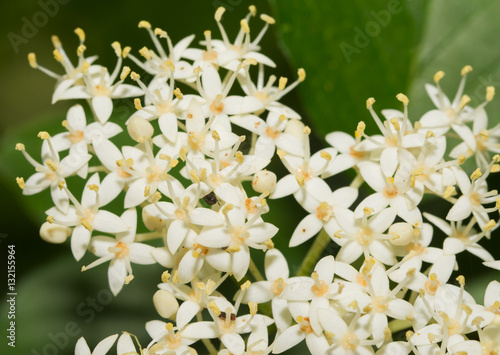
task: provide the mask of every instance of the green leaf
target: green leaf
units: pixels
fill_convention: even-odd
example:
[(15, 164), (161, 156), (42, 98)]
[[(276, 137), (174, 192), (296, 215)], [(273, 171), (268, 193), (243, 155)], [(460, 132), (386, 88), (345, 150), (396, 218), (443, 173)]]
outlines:
[[(472, 99), (472, 104), (476, 105), (484, 101), (486, 85), (500, 86), (500, 47), (492, 35), (500, 32), (500, 23), (497, 19), (500, 12), (500, 2), (492, 0), (479, 2), (438, 0), (432, 2), (391, 0), (359, 0), (352, 2), (326, 1), (274, 1), (275, 14), (282, 42), (296, 67), (304, 67), (307, 73), (307, 79), (299, 88), (312, 125), (321, 137), (333, 130), (353, 132), (359, 120), (367, 121), (367, 128), (373, 132), (375, 127), (365, 107), (365, 101), (369, 96), (376, 99), (375, 109), (393, 108), (401, 109), (403, 105), (394, 98), (399, 92), (409, 95), (411, 120), (416, 120), (427, 110), (433, 108), (424, 88), (424, 83), (431, 82), (435, 72), (441, 69), (450, 74), (442, 81), (444, 90), (453, 96), (460, 80), (460, 69), (469, 63), (475, 70), (471, 73), (466, 91)], [(492, 112), (500, 108), (500, 103), (497, 99), (489, 105), (487, 111)], [(499, 121), (496, 117), (491, 126)]]

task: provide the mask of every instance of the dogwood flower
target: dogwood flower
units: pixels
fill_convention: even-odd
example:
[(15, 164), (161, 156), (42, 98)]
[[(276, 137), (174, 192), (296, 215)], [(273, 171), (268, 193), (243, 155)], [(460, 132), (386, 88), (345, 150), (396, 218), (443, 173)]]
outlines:
[(115, 334), (108, 337), (99, 342), (95, 348), (91, 353), (91, 351), (84, 338), (82, 336), (77, 342), (75, 348), (75, 355), (104, 355), (108, 352), (115, 342), (118, 337), (118, 334)]

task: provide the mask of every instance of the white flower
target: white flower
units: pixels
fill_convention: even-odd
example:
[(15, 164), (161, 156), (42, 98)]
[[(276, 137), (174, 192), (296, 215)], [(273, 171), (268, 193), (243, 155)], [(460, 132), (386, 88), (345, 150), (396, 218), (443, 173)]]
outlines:
[[(107, 68), (100, 66), (87, 63), (82, 64), (82, 70), (84, 85), (78, 85), (74, 84), (54, 97), (54, 101), (69, 99), (87, 99), (91, 100), (92, 107), (98, 120), (104, 124), (109, 118), (113, 109), (113, 104), (111, 99), (133, 97), (143, 95), (142, 89), (135, 86), (123, 83), (130, 72), (130, 67), (124, 67), (120, 75), (120, 70), (122, 62), (122, 49), (117, 41), (112, 44), (118, 59), (117, 64), (113, 72), (109, 74)], [(119, 81), (115, 82), (118, 76), (121, 77)]]
[(163, 354), (172, 354), (179, 355), (190, 354), (193, 349), (188, 347), (199, 339), (191, 339), (184, 337), (177, 327), (174, 327), (172, 323), (167, 323), (155, 320), (156, 321), (150, 321), (146, 323), (146, 329), (152, 340), (146, 349), (146, 354), (156, 355)]
[(66, 214), (62, 213), (56, 208), (52, 208), (46, 211), (49, 219), (60, 225), (71, 226), (75, 226), (71, 239), (71, 247), (73, 255), (77, 261), (81, 259), (85, 253), (89, 244), (92, 231), (96, 230), (107, 233), (117, 233), (124, 232), (129, 229), (122, 219), (114, 214), (104, 210), (99, 210), (100, 203), (99, 198), (100, 193), (106, 193), (106, 191), (99, 192), (99, 177), (96, 172), (88, 181), (82, 195), (81, 203), (74, 197), (65, 185), (62, 186), (68, 195), (74, 206), (70, 206)]
[(108, 337), (99, 342), (95, 348), (92, 352), (83, 337), (79, 338), (75, 347), (75, 355), (105, 355), (113, 345), (118, 337), (118, 334), (116, 334)]
[(90, 242), (89, 249), (93, 253), (100, 258), (86, 266), (82, 267), (82, 272), (106, 262), (110, 261), (108, 272), (108, 276), (110, 288), (115, 296), (120, 292), (124, 284), (128, 284), (133, 278), (131, 263), (146, 265), (156, 263), (151, 254), (154, 249), (153, 247), (142, 243), (134, 243), (136, 233), (137, 217), (137, 213), (135, 207), (125, 211), (121, 216), (122, 219), (129, 228), (127, 232), (118, 233), (115, 238), (103, 236), (93, 237)]
[(67, 194), (60, 188), (59, 184), (65, 181), (64, 179), (75, 174), (84, 166), (88, 163), (92, 156), (87, 153), (81, 154), (78, 152), (72, 152), (61, 160), (58, 153), (52, 144), (51, 139), (47, 132), (40, 132), (38, 136), (45, 140), (42, 146), (42, 158), (43, 164), (39, 163), (30, 156), (25, 150), (25, 145), (20, 143), (16, 145), (16, 149), (21, 151), (28, 162), (34, 167), (37, 172), (28, 178), (26, 182), (21, 178), (18, 178), (18, 184), (23, 190), (23, 195), (32, 195), (41, 192), (50, 186), (52, 200), (58, 209), (64, 213), (68, 213), (69, 203), (69, 199)]

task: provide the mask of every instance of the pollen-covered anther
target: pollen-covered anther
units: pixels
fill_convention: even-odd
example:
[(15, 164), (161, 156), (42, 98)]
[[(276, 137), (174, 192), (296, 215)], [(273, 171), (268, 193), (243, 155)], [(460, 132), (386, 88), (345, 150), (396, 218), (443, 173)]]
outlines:
[(48, 215), (50, 216), (47, 216), (46, 221), (51, 224), (55, 223), (54, 222), (54, 218), (56, 217), (52, 216)]
[(191, 170), (189, 174), (191, 178), (194, 183), (198, 183), (202, 181), (201, 180), (199, 176), (196, 172), (195, 170)]
[(445, 73), (442, 71), (438, 71), (434, 76), (434, 81), (436, 84), (440, 82), (439, 81), (445, 76)]
[(258, 306), (256, 302), (249, 302), (248, 304), (250, 312), (250, 313), (252, 316), (256, 315), (258, 310)]
[(466, 160), (467, 159), (465, 155), (461, 154), (460, 154), (458, 158), (457, 164), (458, 163), (460, 165), (462, 165)]
[(251, 285), (251, 283), (248, 279), (247, 281), (243, 283), (240, 287), (242, 290), (248, 290), (248, 289)]
[(65, 181), (63, 180), (64, 181), (60, 181), (58, 184), (58, 186), (59, 190), (63, 190), (63, 189), (65, 185)]
[(472, 71), (473, 70), (472, 66), (468, 65), (464, 66), (461, 70), (461, 74), (462, 76), (466, 75)]
[(465, 106), (471, 102), (471, 98), (467, 95), (463, 95), (459, 103), (459, 108), (461, 109), (465, 108)]
[(145, 46), (139, 50), (139, 52), (146, 60), (150, 60), (151, 58), (151, 54), (149, 49)]
[(375, 103), (375, 99), (372, 97), (370, 98), (368, 98), (366, 102), (366, 105), (367, 109), (371, 109), (374, 103)]
[(444, 199), (445, 198), (448, 198), (456, 194), (456, 190), (455, 186), (451, 185), (448, 185), (443, 194)]
[(122, 53), (122, 58), (126, 58), (130, 52), (131, 51), (131, 47), (129, 46), (127, 46), (123, 48)]
[(429, 130), (429, 131), (426, 132), (426, 136), (424, 136), (428, 139), (436, 136), (434, 132)]
[(221, 140), (220, 136), (217, 131), (213, 131), (212, 133), (212, 137), (215, 141), (219, 141)]
[(478, 167), (471, 175), (470, 177), (472, 181), (474, 181), (481, 177), (482, 175), (481, 171)]
[(163, 30), (160, 28), (155, 28), (154, 33), (155, 35), (160, 37), (165, 38), (167, 37), (167, 32)]
[(150, 185), (146, 185), (144, 189), (144, 197), (148, 197), (150, 195), (151, 191), (151, 187)]
[(88, 70), (90, 67), (90, 63), (86, 61), (85, 60), (82, 64), (81, 69), (81, 73), (85, 75), (87, 74)]
[(303, 68), (299, 68), (298, 71), (299, 82), (301, 82), (305, 80), (306, 78), (306, 73), (304, 69)]
[(373, 208), (369, 207), (365, 207), (364, 206), (363, 211), (366, 216), (368, 216), (372, 215), (375, 211)]
[(279, 90), (281, 91), (285, 89), (288, 79), (285, 77), (280, 77), (278, 87)]
[(255, 5), (251, 5), (248, 7), (249, 13), (250, 11), (251, 16), (255, 16), (257, 13), (257, 9)]
[(404, 104), (404, 105), (408, 105), (409, 101), (408, 97), (405, 95), (401, 93), (397, 94), (399, 95), (396, 95), (397, 100), (398, 100)]
[(488, 102), (492, 101), (495, 95), (495, 87), (493, 86), (488, 86), (486, 89), (486, 101)]
[(240, 25), (243, 31), (248, 34), (249, 32), (250, 34), (250, 28), (247, 20), (246, 19), (242, 19), (240, 22)]
[(140, 75), (137, 73), (133, 71), (132, 72), (130, 75), (131, 79), (135, 81), (138, 81), (140, 79)]
[(272, 25), (276, 23), (274, 22), (276, 22), (274, 18), (266, 14), (261, 14), (260, 17), (262, 21), (267, 22), (265, 23)]
[(86, 49), (86, 46), (82, 44), (77, 47), (77, 52), (76, 52), (78, 56), (79, 56), (83, 55)]
[(277, 150), (277, 154), (281, 160), (282, 159), (288, 154), (283, 150), (279, 149), (277, 149)]
[(61, 63), (64, 61), (64, 58), (60, 51), (56, 48), (53, 52), (53, 55), (56, 60), (57, 61)]
[(95, 184), (89, 184), (91, 185), (87, 185), (87, 188), (90, 190), (97, 192), (99, 191), (99, 186)]
[(163, 283), (165, 283), (169, 282), (170, 278), (171, 278), (171, 274), (167, 271), (164, 271), (161, 276), (161, 279)]
[(489, 222), (484, 225), (483, 230), (484, 232), (485, 230), (485, 232), (493, 229), (496, 225), (496, 224), (495, 220), (491, 219)]
[(138, 27), (141, 28), (151, 29), (151, 25), (150, 22), (143, 20), (139, 22)]
[(484, 318), (480, 316), (475, 317), (472, 321), (471, 324), (475, 326), (480, 326), (480, 324), (484, 322)]
[(459, 275), (456, 279), (460, 286), (464, 286), (465, 284), (465, 277), (463, 275)]
[(357, 128), (355, 132), (355, 136), (358, 137), (362, 136), (364, 133), (366, 126), (366, 124), (362, 121), (360, 121), (357, 126)]
[(131, 71), (130, 67), (126, 66), (125, 65), (122, 69), (120, 76), (121, 81), (122, 80), (125, 80)]
[(47, 159), (47, 161), (45, 163), (49, 168), (51, 171), (56, 172), (58, 169), (56, 163), (51, 159)]
[(337, 239), (341, 239), (343, 237), (341, 236), (342, 230), (338, 230), (334, 233), (334, 237), (339, 238)]
[(239, 151), (235, 153), (235, 158), (238, 164), (241, 165), (244, 161), (244, 156), (242, 152)]
[(124, 279), (124, 283), (126, 284), (129, 284), (134, 278), (135, 277), (131, 274), (127, 275)]
[(400, 126), (399, 122), (397, 118), (393, 118), (391, 119), (390, 120), (390, 121), (396, 131), (399, 131), (400, 130)]
[(122, 53), (122, 49), (121, 44), (117, 41), (116, 41), (111, 44), (111, 45), (114, 50), (116, 55), (119, 57), (120, 57)]
[(31, 67), (35, 69), (38, 68), (37, 61), (36, 62), (36, 57), (35, 53), (32, 52), (28, 54), (28, 58), (29, 64)]
[(332, 158), (331, 154), (325, 151), (322, 151), (320, 154), (321, 158), (326, 159), (324, 160), (331, 161), (332, 159)]
[(157, 191), (157, 192), (154, 193), (151, 198), (152, 199), (152, 203), (155, 204), (160, 200), (162, 196), (161, 193)]
[(495, 154), (492, 159), (493, 162), (495, 163), (499, 163), (500, 161), (500, 156), (499, 154)]
[(83, 42), (85, 41), (85, 32), (80, 28), (76, 28), (74, 31), (74, 33), (78, 36), (80, 41)]
[(176, 88), (173, 92), (176, 97), (178, 100), (182, 100), (183, 99), (183, 95), (180, 89), (178, 88)]
[(231, 210), (232, 210), (234, 206), (231, 204), (230, 203), (226, 204), (222, 209), (222, 213), (224, 214), (226, 214)]
[(41, 131), (38, 133), (38, 137), (43, 140), (49, 139), (50, 137), (49, 133), (45, 131)]
[(16, 177), (16, 182), (21, 189), (24, 189), (25, 187), (25, 182), (23, 178), (21, 177)]
[(217, 22), (220, 22), (223, 15), (225, 11), (225, 8), (221, 6), (216, 10), (215, 15), (214, 17)]
[(214, 301), (210, 301), (208, 308), (218, 317), (221, 313), (220, 309), (219, 308)]
[(267, 248), (268, 249), (274, 249), (274, 244), (271, 239), (269, 239), (263, 243)]

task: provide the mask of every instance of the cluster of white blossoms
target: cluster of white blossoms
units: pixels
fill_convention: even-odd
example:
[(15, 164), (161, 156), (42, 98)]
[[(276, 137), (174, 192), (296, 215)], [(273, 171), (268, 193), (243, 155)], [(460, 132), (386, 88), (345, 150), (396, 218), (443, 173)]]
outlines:
[[(43, 140), (40, 162), (30, 156), (21, 142), (16, 147), (37, 170), (29, 179), (16, 178), (26, 196), (50, 189), (53, 204), (39, 233), (46, 242), (63, 243), (69, 238), (72, 252), (77, 261), (90, 252), (97, 258), (81, 271), (107, 263), (110, 289), (116, 295), (134, 278), (132, 264), (159, 264), (166, 268), (152, 300), (162, 320), (149, 321), (145, 326), (152, 339), (140, 342), (129, 333), (109, 336), (99, 343), (92, 354), (105, 354), (117, 343), (117, 354), (194, 354), (204, 345), (210, 354), (281, 354), (304, 340), (311, 354), (497, 354), (500, 350), (500, 282), (492, 281), (486, 289), (484, 304), (478, 304), (465, 290), (456, 255), (466, 250), (481, 259), (484, 265), (500, 270), (500, 264), (479, 242), (494, 235), (500, 202), (498, 191), (489, 189), (486, 178), (500, 168), (500, 125), (489, 129), (485, 106), (494, 98), (494, 87), (486, 88), (486, 100), (476, 108), (469, 107), (471, 99), (463, 93), (470, 65), (462, 70), (462, 81), (453, 102), (443, 93), (439, 84), (445, 73), (439, 71), (426, 89), (437, 107), (411, 123), (408, 114), (408, 97), (397, 94), (402, 110), (382, 110), (382, 118), (374, 111), (374, 98), (367, 99), (367, 108), (381, 133), (366, 135), (364, 122), (359, 122), (354, 136), (338, 131), (325, 137), (330, 146), (312, 154), (309, 139), (311, 131), (296, 112), (278, 101), (306, 78), (304, 69), (298, 69), (298, 78), (290, 85), (285, 77), (265, 76), (265, 68), (276, 64), (260, 52), (259, 42), (274, 19), (262, 13), (256, 36), (250, 22), (258, 22), (253, 5), (232, 42), (221, 23), (224, 7), (214, 13), (222, 40), (213, 39), (210, 30), (204, 33), (203, 49), (191, 48), (194, 34), (174, 45), (166, 32), (142, 20), (138, 26), (150, 34), (154, 49), (143, 47), (137, 56), (117, 42), (111, 44), (117, 58), (116, 68), (109, 70), (86, 55), (85, 34), (80, 28), (75, 31), (80, 40), (76, 62), (67, 55), (57, 37), (53, 37), (55, 59), (65, 68), (61, 75), (39, 65), (34, 54), (28, 55), (31, 66), (57, 79), (53, 100), (87, 99), (87, 110), (78, 104), (70, 108), (62, 124), (67, 131), (54, 135), (41, 131), (38, 136)], [(273, 211), (272, 200), (291, 195), (309, 215), (299, 222), (292, 236), (278, 235), (278, 227), (266, 221)], [(273, 238), (288, 238), (292, 248), (316, 236), (316, 240), (296, 276), (290, 276), (288, 259), (274, 247)], [(118, 146), (113, 142), (123, 128), (111, 121), (116, 99), (134, 98), (135, 110), (125, 124), (131, 145)], [(436, 216), (420, 209), (424, 193), (446, 201), (443, 216)], [(357, 174), (350, 185), (332, 190), (333, 176), (352, 168)], [(273, 158), (280, 160), (290, 174), (279, 178), (267, 168)], [(312, 260), (322, 254), (326, 239), (339, 245), (339, 253)], [(261, 275), (251, 256), (265, 251), (265, 277)], [(221, 294), (217, 288), (227, 282), (239, 285), (236, 295)], [(83, 337), (76, 344), (75, 354), (92, 353)], [(476, 160), (477, 170), (467, 173), (461, 168), (467, 159)], [(107, 207), (117, 198), (124, 211), (114, 214)], [(82, 194), (71, 186), (77, 177), (86, 181)], [(447, 156), (449, 133), (460, 141)], [(130, 59), (142, 76), (121, 62)], [(432, 237), (441, 230), (447, 238)]]

